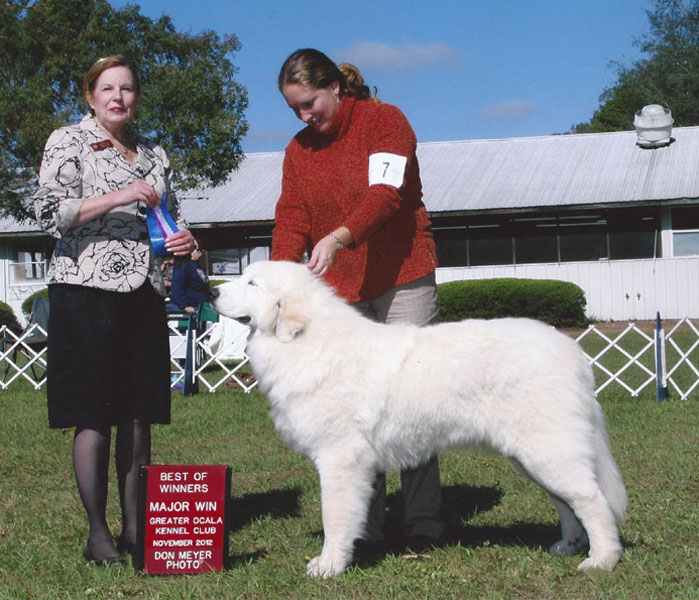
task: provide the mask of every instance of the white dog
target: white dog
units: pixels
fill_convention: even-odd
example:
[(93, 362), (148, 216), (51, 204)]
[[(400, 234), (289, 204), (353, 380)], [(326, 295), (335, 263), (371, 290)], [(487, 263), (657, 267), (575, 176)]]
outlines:
[(311, 460), (319, 473), (325, 540), (321, 554), (308, 562), (307, 573), (317, 578), (340, 574), (352, 559), (353, 541), (363, 535), (375, 472), (414, 467), (447, 448), (481, 444), (498, 451), (548, 492), (561, 518), (562, 539), (551, 547), (552, 554), (576, 554), (589, 546), (589, 555), (578, 568), (612, 570), (622, 554), (617, 527), (625, 516), (626, 491), (610, 450), (603, 413), (594, 397), (591, 367), (575, 342), (548, 325), (525, 319), (472, 320), (424, 327), (378, 324), (364, 317), (338, 297), (304, 265), (284, 262), (257, 262), (250, 265), (238, 280), (216, 288), (214, 306), (221, 314), (248, 324), (251, 329), (246, 349), (262, 392), (267, 396), (276, 429), (287, 443)]

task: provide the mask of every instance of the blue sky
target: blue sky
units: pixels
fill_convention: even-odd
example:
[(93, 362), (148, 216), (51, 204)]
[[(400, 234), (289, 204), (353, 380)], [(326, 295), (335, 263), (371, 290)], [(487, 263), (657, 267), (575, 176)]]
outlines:
[[(279, 67), (290, 53), (301, 47), (317, 47), (337, 62), (353, 62), (363, 73), (368, 84), (377, 87), (381, 100), (400, 106), (411, 122), (420, 142), (534, 136), (568, 132), (572, 125), (589, 119), (599, 104), (599, 94), (617, 80), (611, 60), (628, 65), (642, 56), (633, 41), (649, 29), (646, 10), (653, 8), (648, 0), (346, 0), (142, 0), (141, 13), (153, 18), (168, 14), (179, 31), (195, 33), (205, 29), (238, 35), (243, 47), (232, 59), (238, 69), (237, 80), (248, 89), (249, 105), (246, 115), (251, 128), (242, 145), (246, 153), (282, 150), (301, 125), (275, 88)], [(114, 7), (123, 7), (127, 0), (110, 0)]]

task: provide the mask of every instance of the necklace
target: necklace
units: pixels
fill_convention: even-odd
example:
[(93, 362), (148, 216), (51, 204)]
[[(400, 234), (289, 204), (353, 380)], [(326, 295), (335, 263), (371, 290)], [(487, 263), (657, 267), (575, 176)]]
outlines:
[(120, 148), (117, 144), (117, 140), (111, 136), (110, 137), (110, 141), (111, 139), (113, 145), (119, 152), (125, 156), (127, 156), (130, 149), (127, 145), (119, 141), (119, 145), (123, 146), (123, 148)]
[[(104, 131), (108, 138), (111, 142), (113, 147), (117, 149), (117, 151), (126, 157), (131, 149), (127, 145), (117, 140), (117, 138), (107, 131), (108, 130), (99, 123), (100, 128)], [(130, 135), (128, 139), (130, 140)]]

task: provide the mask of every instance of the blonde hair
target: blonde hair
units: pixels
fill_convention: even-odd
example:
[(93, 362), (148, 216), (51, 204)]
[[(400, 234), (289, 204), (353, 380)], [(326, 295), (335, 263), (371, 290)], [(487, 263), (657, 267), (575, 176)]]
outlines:
[(372, 96), (370, 88), (366, 85), (360, 72), (355, 66), (345, 63), (338, 66), (322, 52), (314, 49), (307, 48), (295, 51), (285, 61), (280, 71), (278, 79), (278, 87), (281, 92), (286, 84), (298, 84), (316, 89), (330, 87), (333, 83), (338, 82), (340, 96), (346, 95), (355, 97), (359, 99), (376, 99), (376, 90)]
[(377, 95), (377, 90), (375, 86), (373, 91), (366, 85), (359, 69), (355, 66), (349, 63), (342, 63), (337, 67), (343, 75), (346, 83), (346, 94), (361, 99), (370, 99), (379, 102)]
[(121, 66), (127, 67), (133, 75), (135, 91), (140, 97), (141, 93), (141, 86), (138, 74), (134, 66), (130, 64), (123, 55), (117, 54), (98, 59), (90, 68), (85, 75), (83, 81), (82, 92), (83, 98), (88, 105), (91, 113), (95, 113), (89, 105), (88, 99), (88, 95), (93, 93), (99, 76), (105, 71), (110, 68)]

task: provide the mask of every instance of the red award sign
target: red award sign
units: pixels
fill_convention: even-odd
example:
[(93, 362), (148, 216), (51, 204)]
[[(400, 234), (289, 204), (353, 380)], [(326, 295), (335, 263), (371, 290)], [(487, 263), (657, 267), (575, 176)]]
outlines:
[(149, 574), (187, 574), (222, 570), (228, 547), (228, 533), (226, 519), (226, 506), (230, 493), (230, 468), (223, 465), (150, 465), (141, 467), (141, 513), (138, 548), (140, 556), (134, 557), (137, 566)]

